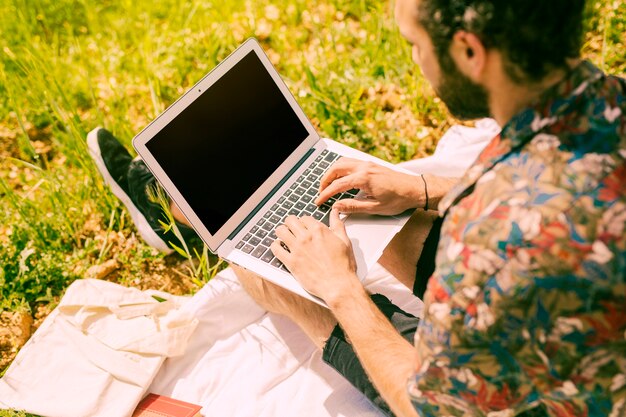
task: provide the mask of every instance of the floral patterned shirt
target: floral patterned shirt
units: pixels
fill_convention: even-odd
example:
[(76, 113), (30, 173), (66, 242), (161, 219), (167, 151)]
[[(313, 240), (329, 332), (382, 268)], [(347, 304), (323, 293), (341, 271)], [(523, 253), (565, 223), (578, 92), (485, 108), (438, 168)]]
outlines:
[(606, 75), (586, 61), (581, 63), (560, 83), (545, 93), (535, 105), (517, 114), (491, 142), (455, 188), (440, 202), (440, 213), (446, 213), (438, 249), (435, 270), (425, 295), (425, 315), (415, 335), (419, 370), (409, 383), (409, 392), (420, 416), (513, 416), (518, 414), (560, 416), (626, 416), (626, 116), (626, 81)]

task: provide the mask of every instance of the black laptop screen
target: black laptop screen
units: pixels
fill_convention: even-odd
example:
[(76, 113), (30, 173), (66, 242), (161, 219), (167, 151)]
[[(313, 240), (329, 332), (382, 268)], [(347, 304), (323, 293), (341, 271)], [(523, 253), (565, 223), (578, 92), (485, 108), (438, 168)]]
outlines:
[(298, 146), (309, 134), (255, 53), (250, 52), (147, 143), (147, 147), (212, 235), (224, 224)]

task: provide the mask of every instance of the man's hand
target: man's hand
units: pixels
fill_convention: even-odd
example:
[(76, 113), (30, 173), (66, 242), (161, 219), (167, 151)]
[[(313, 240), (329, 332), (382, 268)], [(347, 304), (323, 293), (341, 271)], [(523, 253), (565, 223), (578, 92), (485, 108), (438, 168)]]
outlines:
[(393, 215), (401, 213), (408, 209), (421, 207), (425, 205), (424, 185), (419, 177), (399, 172), (373, 163), (343, 157), (333, 164), (320, 181), (320, 195), (316, 201), (318, 205), (323, 203), (335, 194), (355, 188), (360, 190), (366, 194), (366, 198), (358, 198), (338, 201), (332, 206), (342, 213), (351, 213), (355, 212), (386, 215)]
[[(356, 275), (356, 264), (351, 244), (337, 210), (333, 209), (330, 214), (330, 228), (311, 217), (298, 218), (294, 216), (288, 216), (283, 224), (276, 229), (276, 234), (279, 239), (274, 242), (271, 247), (273, 253), (290, 271), (306, 290), (328, 302), (332, 299), (346, 293), (356, 286), (362, 287)], [(281, 242), (285, 244), (287, 248), (283, 247)]]

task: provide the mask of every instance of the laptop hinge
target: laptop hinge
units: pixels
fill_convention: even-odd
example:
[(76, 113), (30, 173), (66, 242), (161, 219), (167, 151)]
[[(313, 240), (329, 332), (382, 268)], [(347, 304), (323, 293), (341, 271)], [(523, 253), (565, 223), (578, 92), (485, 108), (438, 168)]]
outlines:
[(232, 240), (241, 230), (257, 213), (278, 190), (293, 174), (305, 161), (314, 151), (314, 148), (310, 148), (307, 152), (282, 179), (267, 195), (251, 212), (240, 224), (228, 237), (228, 240)]

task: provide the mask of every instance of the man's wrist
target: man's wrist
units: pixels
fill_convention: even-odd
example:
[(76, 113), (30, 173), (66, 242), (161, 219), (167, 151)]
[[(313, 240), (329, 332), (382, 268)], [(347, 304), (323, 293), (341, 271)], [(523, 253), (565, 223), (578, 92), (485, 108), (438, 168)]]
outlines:
[(354, 276), (343, 278), (337, 280), (337, 282), (344, 282), (346, 285), (336, 287), (336, 291), (328, 295), (324, 300), (330, 309), (334, 311), (342, 308), (356, 299), (363, 298), (369, 298), (368, 294), (362, 285), (355, 273)]
[(415, 208), (421, 208), (425, 210), (436, 210), (440, 201), (458, 180), (457, 178), (440, 177), (435, 175), (427, 174), (420, 174), (421, 179), (417, 179), (416, 184), (420, 194), (417, 200), (418, 204)]

